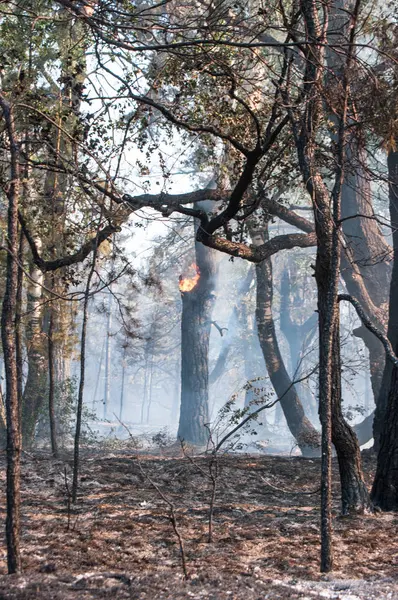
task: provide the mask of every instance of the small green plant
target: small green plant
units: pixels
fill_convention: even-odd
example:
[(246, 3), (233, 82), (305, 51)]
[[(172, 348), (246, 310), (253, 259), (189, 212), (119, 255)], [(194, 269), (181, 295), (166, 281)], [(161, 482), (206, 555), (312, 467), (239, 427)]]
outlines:
[[(213, 439), (216, 439), (215, 446), (216, 450), (220, 450), (223, 445), (223, 451), (242, 450), (244, 445), (241, 440), (243, 434), (254, 436), (258, 435), (258, 427), (264, 425), (259, 421), (259, 417), (262, 411), (273, 406), (272, 398), (274, 398), (274, 393), (258, 383), (267, 378), (259, 377), (247, 382), (241, 389), (234, 393), (224, 406), (219, 411), (217, 417), (211, 428)], [(250, 393), (252, 400), (242, 408), (237, 407), (237, 404), (243, 391), (246, 396)]]
[[(54, 402), (55, 406), (56, 426), (56, 431), (58, 440), (61, 447), (67, 448), (72, 445), (74, 436), (77, 406), (77, 398), (78, 382), (76, 377), (70, 377), (56, 386)], [(81, 443), (85, 445), (93, 445), (98, 443), (99, 439), (99, 432), (92, 429), (89, 424), (98, 421), (96, 414), (85, 405), (83, 407), (82, 422)], [(47, 404), (45, 402), (38, 421), (36, 438), (46, 446), (50, 439), (50, 432), (48, 410)]]

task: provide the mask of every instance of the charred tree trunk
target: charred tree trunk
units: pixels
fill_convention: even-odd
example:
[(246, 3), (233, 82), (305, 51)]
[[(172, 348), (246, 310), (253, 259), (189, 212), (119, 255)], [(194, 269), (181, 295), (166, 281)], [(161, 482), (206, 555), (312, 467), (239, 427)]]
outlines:
[(111, 288), (109, 288), (108, 293), (108, 305), (107, 326), (106, 333), (105, 356), (105, 367), (104, 390), (103, 417), (104, 420), (106, 420), (108, 415), (108, 410), (110, 399), (110, 374), (111, 368), (111, 338), (112, 316), (112, 295)]
[(339, 327), (339, 319), (336, 319), (334, 331), (332, 362), (333, 387), (332, 392), (332, 440), (335, 447), (338, 459), (341, 485), (341, 492), (342, 514), (345, 515), (359, 513), (372, 510), (369, 494), (363, 478), (358, 440), (354, 431), (345, 420), (342, 413), (341, 382), (340, 338)]
[(16, 303), (15, 331), (16, 347), (17, 372), (19, 405), (21, 410), (21, 401), (23, 393), (23, 357), (22, 334), (22, 314), (23, 292), (23, 280), (24, 276), (22, 267), (23, 263), (24, 249), (24, 236), (21, 229), (19, 238), (18, 261), (19, 261), (18, 272)]
[[(387, 335), (396, 353), (398, 344), (398, 312), (397, 308), (398, 304), (398, 230), (397, 226), (398, 220), (398, 152), (390, 151), (387, 162), (388, 164), (389, 186), (389, 201), (390, 219), (392, 226), (393, 248), (393, 267), (390, 288), (389, 317)], [(374, 443), (375, 452), (378, 452), (380, 448), (380, 443), (384, 425), (386, 412), (389, 401), (389, 394), (393, 387), (393, 382), (395, 377), (393, 373), (394, 369), (392, 363), (387, 360), (381, 383), (380, 391), (376, 407), (373, 427)]]
[(50, 306), (50, 311), (48, 335), (48, 359), (49, 375), (48, 398), (48, 408), (50, 431), (50, 436), (52, 453), (55, 458), (58, 456), (58, 450), (55, 413), (55, 377), (54, 354), (54, 342), (53, 338), (54, 332), (54, 323), (53, 308)]
[[(324, 63), (325, 47), (314, 43), (307, 58), (304, 85), (306, 106), (302, 116), (299, 129), (292, 118), (300, 168), (305, 186), (312, 200), (317, 241), (317, 252), (315, 274), (318, 292), (319, 332), (319, 409), (322, 428), (321, 522), (321, 571), (326, 572), (333, 568), (331, 524), (331, 449), (332, 428), (337, 454), (344, 459), (339, 468), (344, 469), (347, 446), (355, 458), (348, 475), (340, 472), (342, 487), (342, 497), (349, 501), (351, 497), (360, 498), (363, 492), (359, 445), (354, 434), (350, 436), (340, 419), (341, 385), (338, 290), (341, 258), (340, 254), (341, 200), (347, 165), (347, 126), (349, 111), (349, 76), (356, 30), (357, 12), (350, 14), (349, 48), (343, 63), (337, 66), (341, 81), (336, 98), (337, 131), (336, 152), (336, 171), (333, 189), (330, 193), (322, 177), (317, 160), (316, 143), (322, 112), (322, 97), (319, 92), (325, 74)], [(322, 29), (315, 4), (310, 1), (304, 1), (302, 7), (309, 39), (315, 41), (320, 39)], [(364, 510), (369, 501), (363, 497), (362, 506), (355, 502), (355, 511)], [(356, 2), (356, 12), (360, 8)]]
[[(272, 298), (273, 294), (272, 273), (272, 263), (270, 258), (256, 265), (257, 289), (256, 316), (259, 340), (269, 377), (281, 404), (289, 429), (296, 440), (303, 456), (319, 456), (319, 434), (305, 415), (302, 405), (294, 385), (287, 372), (279, 349), (272, 312)], [(251, 235), (254, 243), (264, 243), (267, 236), (267, 230)]]
[[(398, 371), (397, 367), (390, 367), (388, 360), (384, 376), (383, 393), (380, 398), (377, 408), (374, 427), (375, 443), (378, 447), (378, 457), (376, 474), (372, 490), (372, 498), (375, 504), (385, 510), (398, 510)], [(391, 223), (395, 225), (393, 229), (393, 240), (394, 258), (390, 292), (388, 336), (396, 354), (398, 353), (398, 230), (396, 226), (398, 222), (398, 152), (390, 152), (388, 159), (390, 185), (389, 190)]]
[[(384, 422), (380, 437), (380, 446), (378, 454), (377, 467), (371, 495), (374, 504), (384, 510), (398, 510), (398, 369), (395, 367), (392, 374), (391, 385)], [(398, 347), (395, 347), (395, 354), (398, 350)]]
[(9, 105), (0, 94), (0, 106), (2, 110), (10, 148), (11, 164), (9, 189), (7, 193), (8, 200), (7, 223), (7, 259), (5, 289), (2, 308), (1, 323), (1, 332), (5, 367), (6, 387), (7, 443), (7, 472), (6, 493), (7, 499), (6, 534), (8, 573), (17, 573), (21, 571), (20, 539), (20, 467), (21, 445), (20, 410), (20, 399), (18, 395), (18, 374), (16, 350), (15, 322), (17, 304), (18, 265), (15, 259), (18, 254), (18, 208), (20, 192), (20, 178), (18, 145), (15, 136), (14, 118)]
[[(385, 307), (388, 301), (388, 291), (391, 275), (390, 248), (376, 220), (371, 218), (374, 214), (372, 199), (371, 181), (367, 171), (367, 161), (365, 147), (365, 141), (354, 127), (352, 131), (347, 133), (347, 142), (345, 146), (345, 161), (347, 166), (341, 192), (341, 216), (343, 223), (342, 228), (349, 247), (350, 261), (343, 256), (343, 273), (348, 293), (357, 298), (361, 295), (358, 289), (359, 282), (363, 283), (369, 301), (377, 309)], [(381, 388), (383, 372), (385, 365), (385, 354), (379, 341), (365, 329), (361, 327), (354, 331), (354, 335), (363, 340), (369, 352), (369, 367), (375, 403), (377, 404)], [(346, 41), (355, 4), (355, 0), (335, 0), (331, 5), (328, 35), (328, 41), (336, 46)], [(328, 66), (336, 86), (341, 85), (344, 76), (345, 62), (344, 54), (332, 50), (326, 52)], [(331, 113), (329, 119), (337, 124), (337, 117)], [(371, 317), (372, 311), (367, 311)]]
[(87, 279), (83, 305), (83, 314), (81, 335), (80, 342), (80, 377), (77, 402), (77, 409), (75, 433), (74, 444), (74, 449), (73, 472), (71, 497), (74, 504), (77, 500), (78, 484), (80, 465), (80, 443), (83, 407), (83, 400), (85, 380), (86, 354), (86, 337), (88, 317), (88, 307), (90, 296), (90, 287), (93, 275), (94, 275), (97, 255), (97, 247), (94, 248), (92, 263)]
[(177, 437), (190, 443), (205, 445), (209, 439), (205, 426), (209, 421), (208, 399), (209, 377), (208, 366), (210, 334), (213, 308), (215, 303), (215, 270), (214, 251), (195, 241), (196, 263), (200, 277), (196, 285), (189, 291), (181, 292), (182, 305), (181, 328), (181, 399), (179, 425)]
[(23, 397), (22, 412), (22, 429), (23, 443), (28, 447), (32, 445), (39, 415), (47, 396), (48, 380), (48, 358), (46, 336), (43, 326), (42, 294), (43, 274), (38, 268), (32, 266), (30, 270), (31, 279), (28, 284), (27, 295), (27, 310), (29, 317), (26, 327), (28, 371)]

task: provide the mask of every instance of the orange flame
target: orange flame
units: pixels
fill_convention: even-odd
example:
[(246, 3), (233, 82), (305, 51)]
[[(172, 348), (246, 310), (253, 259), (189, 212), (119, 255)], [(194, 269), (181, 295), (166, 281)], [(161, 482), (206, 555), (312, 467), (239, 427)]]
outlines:
[(187, 275), (188, 276), (184, 277), (180, 274), (179, 283), (179, 288), (181, 292), (188, 292), (192, 290), (197, 284), (200, 278), (200, 271), (198, 267), (194, 262), (189, 267), (187, 271)]

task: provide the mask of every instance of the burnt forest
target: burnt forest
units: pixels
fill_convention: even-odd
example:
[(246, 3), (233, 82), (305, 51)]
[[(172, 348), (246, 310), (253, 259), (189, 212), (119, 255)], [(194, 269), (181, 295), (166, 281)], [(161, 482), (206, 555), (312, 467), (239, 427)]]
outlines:
[(0, 600), (398, 600), (398, 0), (0, 0), (0, 479)]

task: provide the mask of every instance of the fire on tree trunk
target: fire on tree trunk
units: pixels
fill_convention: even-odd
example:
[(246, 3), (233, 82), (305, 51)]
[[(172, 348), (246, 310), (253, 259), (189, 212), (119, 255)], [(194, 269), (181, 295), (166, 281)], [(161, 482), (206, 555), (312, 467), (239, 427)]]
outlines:
[(194, 444), (203, 445), (207, 443), (207, 432), (204, 425), (209, 422), (208, 403), (208, 365), (209, 343), (213, 308), (215, 303), (214, 286), (215, 264), (213, 258), (213, 251), (196, 242), (196, 263), (188, 269), (187, 277), (180, 277), (180, 287), (182, 302), (181, 333), (181, 402), (178, 432), (178, 438)]

